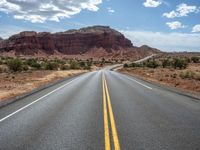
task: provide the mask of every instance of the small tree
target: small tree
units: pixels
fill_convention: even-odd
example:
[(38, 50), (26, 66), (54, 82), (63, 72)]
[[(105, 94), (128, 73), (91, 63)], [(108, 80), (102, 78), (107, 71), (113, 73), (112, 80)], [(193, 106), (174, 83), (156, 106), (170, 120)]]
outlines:
[(175, 58), (174, 59), (172, 64), (175, 69), (177, 68), (182, 69), (183, 69), (187, 68), (188, 64), (188, 63), (185, 59)]
[(86, 64), (91, 67), (93, 63), (93, 59), (91, 58), (89, 61), (87, 58)]
[(128, 68), (129, 67), (127, 63), (126, 62), (123, 66), (124, 68)]
[(163, 60), (162, 61), (162, 67), (165, 68), (169, 66), (171, 65), (169, 64), (171, 64), (169, 59), (165, 59)]
[(39, 69), (41, 68), (41, 64), (38, 63), (36, 59), (29, 59), (28, 58), (27, 63), (29, 66), (34, 68)]
[(143, 64), (137, 63), (132, 63), (128, 66), (131, 67), (143, 67)]
[(20, 71), (24, 70), (23, 69), (23, 64), (21, 60), (19, 59), (13, 59), (9, 61), (7, 65), (8, 65), (9, 69), (15, 72)]
[(101, 64), (104, 65), (105, 61), (105, 58), (102, 58), (101, 60)]
[(200, 58), (196, 56), (192, 56), (194, 57), (191, 57), (191, 59), (194, 63), (198, 63), (200, 59)]
[(70, 69), (80, 69), (80, 68), (79, 64), (75, 61), (70, 61)]
[(57, 70), (58, 68), (58, 64), (55, 62), (47, 62), (45, 66), (45, 69), (48, 70)]
[(82, 61), (79, 63), (80, 67), (85, 67), (86, 65), (87, 64), (83, 61)]
[(154, 68), (154, 69), (158, 67), (160, 65), (154, 60), (152, 61), (150, 61), (146, 63), (146, 66), (150, 68)]

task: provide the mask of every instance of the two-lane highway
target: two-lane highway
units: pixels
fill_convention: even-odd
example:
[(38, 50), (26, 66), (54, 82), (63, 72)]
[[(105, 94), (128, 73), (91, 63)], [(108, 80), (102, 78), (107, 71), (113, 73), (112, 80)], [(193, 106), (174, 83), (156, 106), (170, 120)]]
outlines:
[(126, 150), (155, 150), (159, 149), (170, 150), (174, 149), (181, 150), (198, 150), (200, 147), (200, 101), (171, 92), (146, 82), (136, 79), (132, 77), (108, 70), (99, 70), (101, 71), (90, 72), (63, 82), (59, 84), (31, 95), (21, 100), (4, 107), (0, 109), (0, 150), (28, 149), (32, 150), (54, 150), (59, 149), (80, 150), (101, 150), (105, 149)]

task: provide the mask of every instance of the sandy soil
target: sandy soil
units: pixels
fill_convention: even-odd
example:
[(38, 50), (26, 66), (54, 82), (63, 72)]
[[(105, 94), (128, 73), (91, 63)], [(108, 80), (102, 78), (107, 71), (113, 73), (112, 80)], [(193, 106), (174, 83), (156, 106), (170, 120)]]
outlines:
[[(118, 70), (120, 72), (127, 73), (143, 79), (166, 85), (175, 87), (184, 91), (186, 91), (195, 94), (200, 95), (200, 68), (200, 64), (192, 64), (186, 69), (182, 70), (178, 70), (166, 68), (159, 68), (155, 69), (145, 68), (125, 68)], [(198, 79), (182, 79), (180, 76), (181, 73), (184, 73), (188, 71), (192, 71), (195, 75), (195, 77), (199, 77)]]
[(36, 71), (17, 73), (13, 74), (5, 73), (0, 73), (0, 101), (15, 97), (18, 95), (31, 91), (34, 89), (51, 82), (54, 82), (63, 78), (71, 76), (77, 74), (82, 73), (87, 71), (85, 70), (68, 70), (66, 71)]

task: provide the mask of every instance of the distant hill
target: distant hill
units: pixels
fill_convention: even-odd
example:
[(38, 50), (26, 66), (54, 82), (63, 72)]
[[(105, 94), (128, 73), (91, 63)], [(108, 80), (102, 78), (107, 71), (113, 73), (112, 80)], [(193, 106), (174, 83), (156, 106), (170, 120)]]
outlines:
[(57, 55), (69, 57), (88, 58), (102, 58), (100, 57), (109, 58), (124, 59), (139, 58), (144, 57), (151, 54), (160, 52), (158, 49), (152, 48), (145, 45), (140, 47), (134, 47), (130, 40), (126, 38), (123, 34), (107, 26), (91, 26), (93, 27), (88, 27), (77, 30), (70, 30), (63, 32), (54, 33), (42, 32), (38, 33), (33, 31), (25, 31), (18, 34), (14, 35), (7, 39), (0, 41), (0, 54), (14, 55), (33, 56)]

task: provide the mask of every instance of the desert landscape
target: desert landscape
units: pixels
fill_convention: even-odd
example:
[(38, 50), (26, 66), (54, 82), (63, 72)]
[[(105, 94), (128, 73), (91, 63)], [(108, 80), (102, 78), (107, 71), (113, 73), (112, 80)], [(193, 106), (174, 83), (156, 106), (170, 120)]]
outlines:
[[(107, 26), (95, 26), (78, 29), (80, 30), (70, 30), (53, 34), (45, 32), (39, 33), (32, 31), (25, 31), (12, 36), (5, 40), (1, 39), (0, 44), (0, 83), (1, 101), (12, 98), (16, 96), (30, 91), (48, 83), (74, 75), (93, 70), (97, 70), (109, 65), (124, 64), (124, 67), (117, 71), (125, 73), (156, 83), (162, 84), (199, 95), (200, 91), (200, 53), (189, 53), (185, 52), (179, 53), (167, 53), (157, 49), (144, 45), (140, 47), (133, 46), (130, 40), (126, 38), (123, 34)], [(142, 59), (141, 63), (134, 63), (134, 61)], [(147, 57), (151, 57), (143, 62), (143, 58)]]
[(87, 72), (91, 70), (97, 69), (92, 66), (93, 61), (89, 60), (85, 61), (57, 59), (41, 59), (31, 58), (9, 57), (0, 57), (0, 94), (0, 100), (2, 101), (10, 99), (22, 94), (29, 92), (47, 84), (54, 82), (55, 82), (64, 78), (76, 75)]
[(0, 44), (0, 90), (1, 94), (0, 97), (1, 101), (7, 100), (35, 89), (52, 82), (74, 75), (93, 70), (101, 69), (105, 66), (123, 63), (125, 61), (134, 61), (143, 58), (152, 54), (161, 53), (161, 51), (159, 50), (145, 45), (140, 47), (133, 46), (130, 40), (126, 38), (123, 34), (107, 26), (95, 26), (78, 29), (80, 30), (70, 30), (53, 34), (45, 32), (39, 33), (32, 31), (27, 31), (21, 32), (6, 39), (1, 39)]
[(0, 150), (200, 150), (200, 0), (85, 0), (0, 0)]
[(134, 63), (124, 64), (123, 68), (119, 70), (119, 72), (126, 73), (148, 81), (161, 84), (166, 85), (170, 87), (174, 87), (185, 92), (189, 92), (195, 94), (200, 95), (200, 53), (164, 53), (156, 56), (144, 62), (138, 63)]

